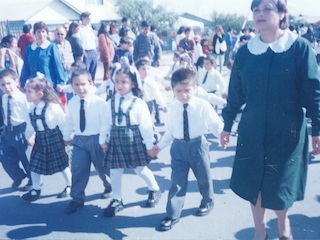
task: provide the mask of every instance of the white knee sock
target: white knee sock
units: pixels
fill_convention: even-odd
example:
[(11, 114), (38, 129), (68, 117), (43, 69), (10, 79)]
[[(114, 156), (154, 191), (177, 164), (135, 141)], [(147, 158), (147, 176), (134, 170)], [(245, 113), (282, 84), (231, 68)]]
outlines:
[(33, 189), (38, 190), (42, 189), (41, 188), (40, 184), (41, 176), (41, 175), (34, 172), (31, 172), (31, 177), (32, 181)]
[(156, 180), (152, 171), (146, 166), (139, 166), (134, 169), (135, 173), (139, 176), (145, 181), (147, 185), (149, 190), (152, 191), (159, 191), (160, 189), (158, 184)]
[(110, 169), (110, 175), (112, 190), (112, 198), (121, 201), (122, 199), (121, 186), (122, 188), (122, 176), (124, 169), (122, 168), (118, 168), (120, 169)]
[(69, 186), (70, 187), (72, 183), (72, 179), (71, 181), (72, 176), (71, 172), (70, 167), (65, 168), (62, 172), (61, 170), (61, 172), (65, 180), (66, 184), (66, 186)]

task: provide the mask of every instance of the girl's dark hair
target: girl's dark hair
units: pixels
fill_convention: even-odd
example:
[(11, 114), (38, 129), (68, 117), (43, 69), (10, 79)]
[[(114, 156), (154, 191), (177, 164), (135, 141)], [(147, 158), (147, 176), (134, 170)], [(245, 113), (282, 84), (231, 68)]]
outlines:
[(75, 29), (81, 25), (77, 22), (75, 21), (74, 21), (70, 24), (69, 29), (67, 33), (66, 37), (71, 37), (73, 33), (74, 29)]
[(200, 68), (204, 67), (203, 66), (205, 57), (204, 56), (200, 56), (197, 61), (195, 65), (196, 67), (197, 72), (199, 69)]
[(61, 107), (61, 102), (58, 96), (53, 88), (51, 84), (47, 79), (43, 78), (36, 78), (38, 77), (30, 79), (29, 80), (26, 84), (25, 88), (31, 88), (38, 92), (40, 91), (43, 92), (43, 96), (42, 99), (45, 103), (47, 105), (50, 103), (56, 103), (60, 105)]
[[(277, 9), (279, 13), (284, 13), (285, 15), (283, 19), (282, 20), (281, 19), (279, 24), (280, 28), (285, 29), (288, 25), (288, 12), (286, 2), (285, 0), (273, 0)], [(261, 4), (262, 0), (253, 0), (251, 4), (251, 10), (252, 12), (254, 8), (259, 6)]]
[(24, 24), (23, 27), (23, 31), (25, 34), (29, 33), (32, 28), (32, 25), (30, 24)]
[(110, 34), (112, 34), (112, 30), (116, 28), (117, 26), (118, 28), (118, 24), (116, 22), (112, 22), (110, 25), (109, 35)]
[(16, 39), (16, 37), (12, 35), (8, 34), (10, 35), (8, 35), (4, 37), (3, 38), (1, 41), (1, 45), (6, 48), (10, 48), (11, 45), (14, 39)]
[(98, 37), (101, 33), (106, 35), (107, 34), (109, 33), (106, 31), (106, 27), (109, 25), (106, 23), (101, 23), (100, 29), (98, 31), (98, 35), (97, 33)]
[(189, 67), (185, 68), (181, 68), (174, 72), (171, 79), (171, 83), (172, 89), (177, 85), (179, 84), (196, 86), (197, 84), (197, 75), (198, 77), (196, 70), (192, 67)]
[(116, 75), (120, 74), (124, 74), (128, 76), (131, 80), (133, 85), (132, 91), (133, 95), (138, 97), (141, 98), (142, 98), (143, 95), (141, 89), (139, 87), (136, 74), (129, 66), (124, 66), (116, 72)]
[(36, 22), (33, 27), (33, 31), (35, 35), (36, 31), (40, 29), (41, 30), (45, 30), (48, 34), (48, 28), (46, 24), (42, 21), (38, 21), (40, 22)]
[(203, 45), (204, 47), (204, 43), (208, 41), (207, 39), (203, 38), (202, 38), (200, 43), (202, 47)]
[(92, 78), (90, 72), (89, 73), (86, 69), (80, 68), (75, 69), (72, 73), (71, 78), (71, 85), (73, 82), (74, 78), (79, 76), (81, 75), (85, 75), (90, 83), (91, 81), (92, 83)]
[(181, 34), (184, 33), (185, 27), (183, 26), (181, 26), (177, 32), (177, 34)]
[(9, 69), (5, 69), (1, 71), (0, 72), (0, 80), (6, 77), (9, 77), (15, 80), (16, 81), (20, 80), (19, 79), (18, 75), (17, 74), (14, 70), (7, 68)]

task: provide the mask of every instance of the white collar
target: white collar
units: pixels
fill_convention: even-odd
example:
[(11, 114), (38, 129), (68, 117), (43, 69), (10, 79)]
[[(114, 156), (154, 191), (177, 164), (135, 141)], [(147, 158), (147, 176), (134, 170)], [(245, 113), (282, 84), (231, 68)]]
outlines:
[(43, 49), (47, 49), (51, 43), (49, 40), (45, 40), (45, 42), (43, 44), (39, 45), (38, 44), (36, 41), (31, 44), (31, 49), (34, 50), (39, 47)]
[(255, 55), (259, 55), (265, 53), (270, 46), (270, 49), (276, 53), (281, 53), (287, 51), (292, 45), (296, 40), (298, 37), (298, 35), (294, 33), (287, 29), (285, 31), (284, 29), (284, 34), (277, 40), (271, 43), (267, 43), (263, 42), (260, 38), (260, 34), (257, 35), (253, 38), (248, 41), (247, 45), (249, 52)]

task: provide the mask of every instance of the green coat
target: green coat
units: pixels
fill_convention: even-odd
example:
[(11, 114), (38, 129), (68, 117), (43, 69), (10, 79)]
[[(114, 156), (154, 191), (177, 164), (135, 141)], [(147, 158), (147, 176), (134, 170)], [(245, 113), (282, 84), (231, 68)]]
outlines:
[(320, 136), (320, 79), (315, 56), (309, 43), (301, 38), (297, 38), (289, 49), (280, 53), (276, 53), (269, 47), (266, 52), (256, 56), (249, 52), (247, 44), (240, 48), (237, 53), (231, 75), (228, 96), (227, 104), (222, 113), (225, 123), (224, 130), (230, 132), (234, 119), (243, 106), (242, 116), (238, 128), (238, 140), (230, 186), (233, 191), (241, 197), (255, 205), (260, 191), (262, 198), (262, 207), (276, 210), (287, 209), (296, 201), (303, 200), (306, 182), (308, 159), (308, 140), (306, 116), (312, 118), (312, 136)]

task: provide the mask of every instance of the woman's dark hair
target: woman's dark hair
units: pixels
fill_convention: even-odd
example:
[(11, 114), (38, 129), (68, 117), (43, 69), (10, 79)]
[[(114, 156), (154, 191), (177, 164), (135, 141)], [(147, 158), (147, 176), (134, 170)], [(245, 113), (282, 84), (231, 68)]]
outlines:
[(181, 26), (177, 32), (177, 34), (181, 34), (184, 33), (185, 27), (183, 26)]
[(11, 45), (14, 39), (16, 39), (16, 37), (12, 35), (8, 34), (10, 35), (8, 35), (4, 37), (3, 38), (1, 41), (1, 46), (6, 48), (10, 48)]
[(118, 27), (118, 24), (116, 22), (112, 22), (110, 25), (109, 35), (110, 34), (112, 34), (112, 30)]
[[(286, 2), (285, 0), (273, 0), (277, 9), (279, 13), (284, 13), (285, 15), (283, 19), (282, 20), (281, 19), (279, 24), (280, 28), (284, 29), (287, 28), (288, 24), (288, 12)], [(252, 12), (254, 8), (259, 6), (261, 4), (262, 0), (253, 0), (251, 4), (251, 10)]]
[(67, 33), (66, 37), (71, 37), (74, 31), (74, 29), (75, 29), (80, 26), (79, 22), (74, 21), (69, 25), (69, 29)]
[(106, 27), (109, 25), (106, 23), (101, 23), (100, 29), (98, 31), (98, 35), (97, 33), (98, 37), (100, 34), (105, 34), (105, 35), (109, 33), (106, 31)]
[(33, 27), (33, 31), (35, 35), (36, 31), (40, 29), (41, 30), (45, 30), (48, 34), (48, 28), (46, 24), (42, 21), (38, 21), (40, 22), (36, 22)]
[(132, 90), (131, 90), (134, 96), (136, 96), (140, 98), (142, 98), (143, 95), (141, 89), (139, 87), (136, 74), (135, 71), (128, 66), (123, 66), (125, 67), (121, 67), (121, 69), (117, 70), (116, 75), (120, 74), (124, 74), (127, 75), (131, 79), (133, 86)]
[(24, 24), (23, 27), (23, 31), (25, 34), (29, 33), (32, 28), (32, 25), (30, 24)]

